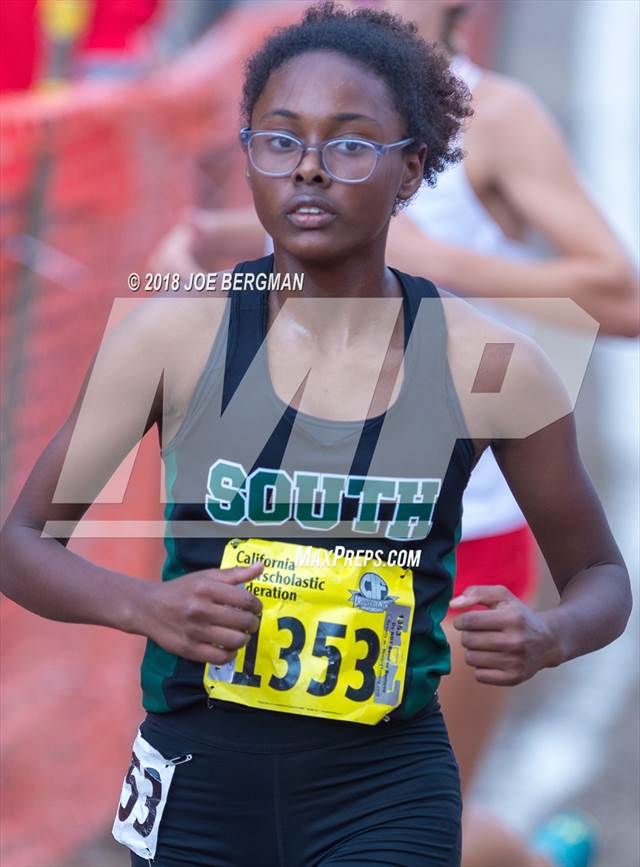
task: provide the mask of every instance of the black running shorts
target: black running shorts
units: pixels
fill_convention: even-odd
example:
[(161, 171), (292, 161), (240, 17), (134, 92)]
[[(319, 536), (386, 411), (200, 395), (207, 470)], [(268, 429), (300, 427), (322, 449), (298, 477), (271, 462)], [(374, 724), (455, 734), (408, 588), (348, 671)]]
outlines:
[[(149, 714), (140, 728), (144, 738), (166, 758), (192, 754), (192, 760), (176, 766), (159, 827), (154, 867), (323, 867), (338, 865), (353, 867), (459, 867), (461, 803), (458, 770), (437, 701), (411, 720), (383, 722), (373, 727), (270, 712), (238, 712), (237, 708), (201, 707), (168, 714)], [(145, 867), (149, 862), (132, 853), (132, 867)]]

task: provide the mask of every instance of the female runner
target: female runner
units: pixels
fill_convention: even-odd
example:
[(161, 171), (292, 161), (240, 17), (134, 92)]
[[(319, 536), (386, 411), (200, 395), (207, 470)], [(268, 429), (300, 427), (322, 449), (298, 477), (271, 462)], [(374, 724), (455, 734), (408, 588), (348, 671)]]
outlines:
[[(249, 65), (245, 86), (247, 172), (259, 217), (274, 241), (275, 255), (238, 266), (233, 277), (247, 289), (200, 306), (181, 300), (143, 305), (104, 342), (77, 408), (35, 467), (3, 531), (4, 592), (41, 616), (120, 628), (149, 638), (141, 675), (147, 716), (134, 746), (114, 826), (115, 836), (132, 849), (132, 864), (185, 865), (458, 865), (460, 856), (459, 778), (435, 696), (439, 677), (448, 670), (448, 648), (440, 624), (450, 598), (462, 494), (473, 464), (491, 447), (543, 551), (561, 595), (556, 609), (535, 613), (501, 586), (470, 587), (456, 605), (488, 608), (461, 614), (455, 622), (479, 681), (501, 685), (520, 683), (542, 668), (599, 648), (621, 634), (630, 612), (627, 573), (577, 452), (570, 407), (547, 363), (527, 340), (437, 292), (431, 283), (384, 267), (385, 242), (391, 214), (460, 154), (453, 143), (467, 110), (467, 94), (439, 55), (397, 18), (365, 9), (350, 15), (328, 4), (308, 10), (303, 22), (271, 36)], [(115, 468), (140, 438), (139, 415), (151, 406), (145, 429), (158, 425), (168, 490), (167, 560), (161, 584), (151, 585), (93, 566), (41, 533), (47, 521), (77, 522)], [(303, 291), (255, 292), (252, 287), (303, 273)]]
[[(452, 70), (472, 92), (474, 114), (464, 133), (465, 160), (449, 166), (433, 188), (423, 185), (404, 212), (391, 221), (385, 259), (405, 272), (431, 277), (438, 285), (460, 296), (541, 298), (551, 296), (571, 297), (598, 320), (603, 333), (634, 335), (638, 330), (637, 288), (631, 268), (620, 245), (579, 182), (565, 144), (537, 99), (517, 82), (476, 67), (461, 51), (460, 26), (473, 2), (457, 0), (351, 0), (396, 13), (417, 24), (419, 34), (427, 41), (436, 41), (451, 57)], [(465, 491), (461, 542), (457, 547), (454, 594), (476, 584), (502, 584), (527, 604), (535, 597), (537, 571), (531, 532), (490, 450), (485, 451)], [(156, 270), (189, 274), (206, 268), (222, 254), (235, 259), (253, 258), (265, 250), (265, 232), (252, 207), (238, 209), (195, 211), (165, 238), (152, 257)], [(474, 669), (465, 664), (465, 649), (449, 615), (443, 625), (452, 653), (452, 675), (441, 684), (439, 696), (460, 770), (465, 792), (508, 698), (506, 691), (476, 681)], [(535, 864), (538, 860), (524, 840), (511, 833), (477, 804), (465, 803), (463, 864)], [(584, 816), (573, 816), (570, 823), (556, 816), (544, 829), (545, 849), (549, 849), (552, 829), (556, 862), (587, 866), (594, 854), (595, 828)], [(539, 231), (553, 253), (544, 261), (522, 242), (529, 231)], [(531, 323), (519, 315), (515, 326), (526, 333)], [(572, 215), (558, 222), (559, 213)]]

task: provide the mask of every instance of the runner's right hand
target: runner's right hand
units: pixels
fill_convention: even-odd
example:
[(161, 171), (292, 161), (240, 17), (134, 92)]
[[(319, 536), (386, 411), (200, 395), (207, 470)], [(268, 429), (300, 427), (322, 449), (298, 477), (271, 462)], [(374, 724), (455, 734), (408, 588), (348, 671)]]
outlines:
[(160, 584), (150, 584), (145, 595), (144, 634), (166, 650), (192, 661), (221, 665), (233, 659), (238, 649), (248, 642), (250, 634), (258, 630), (262, 604), (255, 595), (241, 585), (256, 578), (262, 572), (263, 564), (257, 563), (247, 567), (237, 567), (230, 569), (211, 569), (194, 572)]

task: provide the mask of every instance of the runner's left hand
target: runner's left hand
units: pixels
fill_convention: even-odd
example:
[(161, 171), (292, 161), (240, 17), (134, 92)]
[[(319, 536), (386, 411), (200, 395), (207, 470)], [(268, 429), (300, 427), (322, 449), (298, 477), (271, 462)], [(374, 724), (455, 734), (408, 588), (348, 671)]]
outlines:
[(451, 601), (450, 606), (454, 611), (476, 605), (486, 605), (488, 610), (471, 611), (463, 613), (453, 620), (453, 626), (461, 632), (461, 642), (465, 649), (465, 661), (475, 669), (476, 680), (483, 683), (506, 686), (516, 685), (529, 679), (541, 669), (553, 664), (557, 648), (557, 640), (546, 620), (543, 613), (533, 611), (505, 587), (500, 585), (480, 585), (467, 588), (462, 594)]

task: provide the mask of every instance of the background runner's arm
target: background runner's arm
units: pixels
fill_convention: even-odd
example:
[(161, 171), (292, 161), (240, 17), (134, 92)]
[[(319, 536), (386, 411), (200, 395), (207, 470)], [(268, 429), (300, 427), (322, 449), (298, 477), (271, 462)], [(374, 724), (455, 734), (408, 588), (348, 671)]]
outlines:
[(640, 312), (637, 280), (621, 246), (578, 180), (565, 144), (550, 118), (537, 99), (523, 86), (500, 79), (499, 109), (483, 108), (472, 121), (475, 137), (491, 140), (491, 147), (481, 146), (491, 164), (486, 166), (487, 182), (509, 205), (527, 228), (539, 231), (556, 253), (550, 258), (527, 261), (517, 261), (498, 256), (482, 254), (429, 237), (408, 215), (402, 214), (391, 222), (387, 255), (389, 263), (409, 272), (427, 276), (437, 284), (463, 296), (494, 298), (572, 298), (600, 323), (604, 332), (626, 336), (637, 336), (640, 331)]
[(252, 205), (231, 209), (192, 209), (161, 241), (151, 255), (149, 262), (150, 270), (166, 273), (179, 272), (186, 281), (191, 273), (220, 270), (221, 265), (229, 265), (239, 261), (259, 258), (265, 254), (267, 236)]

